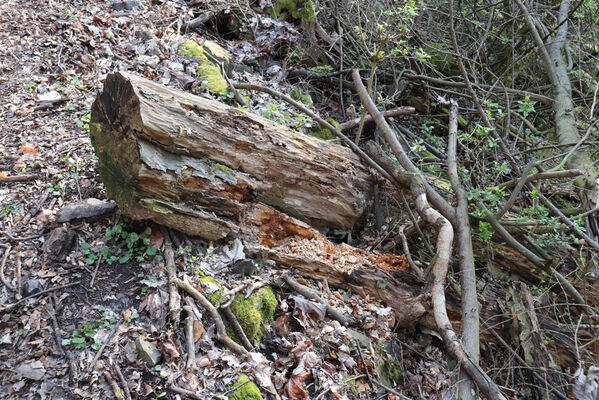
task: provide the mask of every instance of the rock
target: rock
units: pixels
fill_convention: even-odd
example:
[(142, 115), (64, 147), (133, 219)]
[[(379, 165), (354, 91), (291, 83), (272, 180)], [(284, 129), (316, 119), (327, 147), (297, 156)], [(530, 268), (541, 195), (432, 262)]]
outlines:
[(24, 294), (25, 296), (29, 296), (36, 293), (41, 291), (46, 283), (46, 279), (41, 279), (33, 278), (35, 279), (30, 279), (25, 282), (24, 289)]
[(161, 358), (161, 354), (157, 347), (152, 343), (145, 340), (139, 337), (136, 341), (136, 348), (139, 356), (145, 361), (148, 366), (152, 367), (156, 365), (160, 362)]
[(72, 247), (74, 236), (75, 236), (74, 231), (66, 227), (60, 227), (53, 230), (42, 246), (42, 250), (44, 254), (45, 259), (56, 261), (62, 261), (67, 253)]
[(116, 204), (112, 202), (104, 201), (93, 198), (89, 198), (74, 204), (70, 204), (62, 208), (58, 213), (55, 220), (60, 223), (66, 222), (77, 219), (90, 218), (104, 216), (113, 213), (116, 209)]
[(46, 371), (41, 361), (37, 360), (33, 361), (27, 361), (20, 364), (15, 370), (22, 376), (26, 378), (39, 381), (44, 377)]
[(369, 349), (368, 348), (370, 347), (371, 339), (362, 333), (348, 328), (347, 331), (352, 337), (358, 341), (361, 347)]
[(127, 11), (136, 9), (141, 8), (141, 3), (137, 1), (120, 1), (112, 3), (112, 7), (117, 11)]
[(219, 45), (215, 42), (210, 40), (205, 40), (200, 44), (206, 52), (211, 57), (218, 63), (222, 63), (227, 73), (231, 73), (231, 56), (230, 52)]

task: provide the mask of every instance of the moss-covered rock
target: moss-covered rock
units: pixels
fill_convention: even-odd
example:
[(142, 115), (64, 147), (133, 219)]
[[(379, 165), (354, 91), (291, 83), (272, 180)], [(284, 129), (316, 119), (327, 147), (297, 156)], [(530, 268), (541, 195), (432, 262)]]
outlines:
[(178, 51), (180, 55), (197, 57), (203, 60), (208, 61), (208, 59), (204, 50), (197, 42), (191, 40), (181, 43), (178, 47)]
[(295, 19), (306, 21), (314, 21), (316, 17), (314, 4), (312, 0), (277, 0), (272, 9), (272, 13), (275, 17), (286, 18), (290, 15)]
[[(320, 129), (312, 132), (312, 135), (319, 138), (327, 140), (335, 139), (338, 137), (328, 129), (326, 128), (322, 128)], [(334, 127), (338, 130), (341, 130), (341, 124), (336, 121), (332, 118), (327, 118), (326, 121), (328, 122)]]
[(206, 81), (207, 87), (210, 92), (214, 94), (222, 94), (228, 92), (228, 85), (226, 81), (223, 77), (218, 67), (213, 64), (209, 62), (205, 62), (198, 66), (197, 71), (198, 76), (204, 81)]
[(302, 93), (299, 89), (295, 88), (293, 88), (289, 93), (290, 97), (295, 100), (300, 101), (305, 104), (309, 106), (313, 106), (313, 101), (311, 97), (311, 96)]
[(178, 52), (182, 55), (196, 57), (201, 63), (197, 68), (196, 73), (201, 80), (206, 82), (207, 88), (212, 94), (222, 94), (228, 92), (228, 85), (221, 73), (219, 69), (209, 58), (206, 50), (195, 41), (187, 41), (178, 45)]
[[(275, 295), (270, 287), (264, 287), (246, 299), (244, 294), (240, 294), (236, 295), (230, 307), (232, 312), (236, 317), (248, 339), (252, 343), (260, 342), (264, 334), (261, 324), (271, 322), (274, 318), (274, 313), (277, 305), (277, 301)], [(233, 339), (237, 339), (232, 330), (228, 327), (228, 332)]]
[(228, 390), (232, 389), (241, 385), (239, 388), (229, 394), (228, 397), (229, 400), (264, 400), (258, 387), (254, 382), (250, 381), (249, 377), (245, 374), (241, 374), (235, 383), (227, 387)]

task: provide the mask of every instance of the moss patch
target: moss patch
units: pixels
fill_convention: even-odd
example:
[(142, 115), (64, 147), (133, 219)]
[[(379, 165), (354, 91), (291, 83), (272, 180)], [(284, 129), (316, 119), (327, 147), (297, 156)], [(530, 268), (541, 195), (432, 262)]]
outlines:
[(222, 286), (213, 276), (206, 275), (199, 278), (199, 281), (202, 282), (202, 287), (204, 290), (204, 296), (214, 304), (218, 304), (222, 297)]
[(299, 89), (295, 88), (289, 92), (290, 97), (295, 100), (300, 101), (305, 104), (309, 106), (313, 106), (313, 102), (312, 98), (308, 95), (302, 93)]
[[(264, 334), (262, 327), (262, 323), (268, 323), (274, 320), (274, 313), (277, 305), (277, 301), (275, 295), (270, 287), (264, 287), (246, 299), (243, 294), (236, 295), (230, 307), (232, 312), (237, 319), (246, 335), (251, 343), (260, 342)], [(236, 340), (236, 338), (233, 334), (232, 329), (228, 329), (228, 333)]]
[(304, 21), (314, 21), (316, 16), (314, 4), (312, 0), (277, 0), (272, 9), (272, 13), (275, 17), (286, 18), (290, 15), (295, 19), (298, 19)]
[(187, 56), (192, 56), (198, 58), (201, 62), (196, 71), (196, 72), (200, 79), (207, 82), (207, 87), (210, 92), (214, 94), (220, 94), (228, 92), (228, 85), (226, 81), (223, 77), (218, 67), (209, 60), (204, 49), (195, 41), (187, 41), (179, 45), (178, 50), (179, 54)]
[(228, 89), (228, 85), (221, 73), (219, 69), (213, 64), (207, 61), (198, 67), (196, 72), (201, 79), (207, 82), (207, 86), (208, 90), (212, 93), (219, 94), (226, 93)]
[(229, 394), (228, 397), (229, 400), (263, 400), (263, 398), (258, 387), (255, 383), (250, 381), (248, 376), (245, 374), (241, 374), (235, 383), (227, 387), (228, 391), (229, 390), (242, 384), (239, 388)]
[(208, 59), (203, 48), (195, 41), (186, 41), (188, 42), (181, 43), (178, 47), (178, 51), (180, 55), (193, 56), (199, 58), (203, 60), (208, 61)]
[[(312, 135), (319, 138), (328, 140), (335, 139), (338, 137), (330, 131), (330, 130), (326, 128), (322, 128), (320, 129), (312, 132)], [(325, 120), (335, 127), (337, 130), (341, 130), (341, 124), (336, 121), (332, 118), (328, 118)]]
[(377, 365), (377, 374), (380, 380), (386, 385), (391, 386), (395, 386), (395, 384), (399, 383), (402, 375), (402, 372), (399, 363), (394, 359), (385, 359)]

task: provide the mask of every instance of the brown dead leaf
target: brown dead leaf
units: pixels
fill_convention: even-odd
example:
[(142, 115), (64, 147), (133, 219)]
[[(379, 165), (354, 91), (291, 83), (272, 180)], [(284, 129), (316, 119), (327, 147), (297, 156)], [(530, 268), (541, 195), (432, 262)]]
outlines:
[(194, 342), (197, 342), (202, 336), (204, 332), (204, 327), (202, 322), (198, 320), (194, 320), (193, 323), (193, 332)]
[(275, 324), (276, 331), (278, 336), (281, 337), (286, 338), (289, 334), (288, 317), (287, 315), (281, 315), (276, 319)]
[(206, 357), (205, 357), (200, 360), (199, 365), (200, 368), (204, 368), (211, 365), (211, 361)]
[(124, 321), (127, 322), (131, 316), (132, 314), (132, 313), (131, 309), (127, 309), (123, 311), (122, 314)]
[(304, 386), (303, 382), (310, 374), (310, 370), (303, 370), (298, 374), (292, 376), (285, 386), (284, 391), (286, 396), (292, 399), (303, 399), (307, 397), (308, 393)]
[(170, 358), (175, 359), (180, 357), (180, 354), (176, 348), (176, 346), (172, 339), (166, 339), (162, 344), (162, 348), (164, 353), (168, 355)]

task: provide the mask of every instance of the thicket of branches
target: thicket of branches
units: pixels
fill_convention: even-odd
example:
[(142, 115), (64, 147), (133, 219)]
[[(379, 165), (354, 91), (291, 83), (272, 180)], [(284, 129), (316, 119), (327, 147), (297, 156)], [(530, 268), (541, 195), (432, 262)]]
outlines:
[[(437, 324), (452, 355), (462, 363), (460, 398), (473, 398), (470, 377), (487, 398), (504, 398), (492, 380), (522, 384), (523, 375), (501, 369), (490, 378), (476, 366), (479, 355), (479, 305), (482, 296), (475, 278), (494, 276), (505, 282), (508, 299), (520, 296), (526, 314), (545, 314), (575, 337), (583, 326), (592, 330), (597, 320), (598, 297), (593, 289), (596, 275), (599, 226), (597, 220), (597, 152), (598, 40), (599, 6), (592, 0), (541, 3), (518, 1), (434, 2), (426, 1), (324, 2), (316, 22), (304, 21), (304, 31), (322, 39), (301, 44), (289, 52), (287, 62), (307, 68), (316, 64), (318, 73), (306, 75), (339, 87), (331, 96), (340, 102), (342, 117), (349, 118), (357, 105), (358, 127), (349, 136), (359, 146), (373, 139), (396, 158), (389, 165), (373, 146), (369, 153), (387, 171), (398, 187), (412, 187), (413, 200), (423, 220), (435, 229), (422, 231), (413, 224), (396, 232), (396, 243), (404, 243), (403, 250), (413, 255), (414, 272), (430, 264), (426, 278), (441, 290), (451, 290), (462, 295), (462, 321), (461, 342), (445, 324), (444, 303), (436, 303), (434, 288), (432, 292)], [(564, 399), (566, 380), (551, 355), (536, 353), (534, 342), (523, 339), (509, 352), (532, 371), (538, 396)], [(403, 105), (416, 106), (418, 117), (386, 122), (377, 112)], [(576, 362), (580, 367), (593, 360), (591, 340), (581, 346), (575, 338)], [(417, 204), (422, 195), (440, 215), (432, 216)], [(363, 120), (369, 112), (377, 122), (377, 131), (365, 130)], [(531, 315), (530, 329), (521, 335), (534, 335), (540, 326), (536, 315)], [(453, 276), (445, 289), (444, 264), (449, 263)], [(445, 223), (457, 237), (451, 253), (452, 236), (446, 233)], [(493, 268), (500, 257), (508, 259), (498, 270)], [(436, 242), (436, 253), (430, 253), (428, 242)], [(513, 307), (514, 319), (525, 325)], [(481, 318), (488, 335), (491, 327)], [(511, 284), (514, 279), (524, 283), (520, 285)]]

